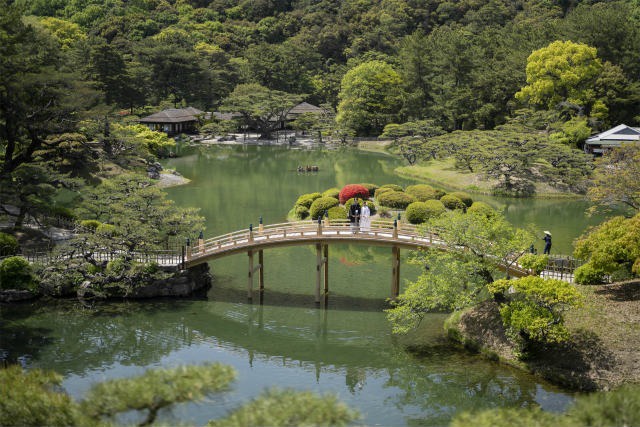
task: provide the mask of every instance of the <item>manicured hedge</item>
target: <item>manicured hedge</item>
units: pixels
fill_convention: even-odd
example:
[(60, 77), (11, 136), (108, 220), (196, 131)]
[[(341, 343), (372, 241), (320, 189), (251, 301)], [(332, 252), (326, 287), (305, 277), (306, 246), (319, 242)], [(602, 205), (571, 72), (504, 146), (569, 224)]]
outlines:
[(324, 216), (324, 212), (335, 206), (339, 205), (339, 200), (331, 197), (322, 197), (315, 200), (312, 204), (309, 210), (310, 215), (312, 219), (316, 219), (320, 216)]
[(378, 185), (370, 183), (362, 183), (359, 185), (361, 185), (369, 190), (369, 194), (368, 198), (374, 197), (375, 193), (375, 192), (379, 187)]
[(468, 207), (470, 207), (473, 203), (471, 196), (467, 193), (459, 191), (456, 191), (448, 194), (458, 198)]
[(394, 191), (398, 191), (402, 192), (403, 190), (403, 189), (400, 185), (394, 184), (387, 184), (383, 185), (379, 188), (388, 188), (393, 190)]
[(381, 194), (394, 191), (396, 191), (389, 187), (380, 187), (376, 189), (374, 193), (374, 197), (377, 199), (379, 198)]
[(303, 206), (307, 208), (311, 208), (310, 207), (313, 202), (314, 201), (323, 196), (318, 192), (313, 192), (315, 193), (310, 193), (301, 195), (297, 200), (295, 204), (295, 205), (299, 206)]
[(344, 204), (347, 200), (355, 197), (367, 199), (369, 196), (369, 190), (365, 187), (359, 184), (349, 184), (344, 186), (341, 190), (339, 194), (339, 200), (340, 204)]
[(15, 237), (11, 235), (4, 233), (0, 232), (0, 256), (13, 255), (17, 253), (19, 248), (19, 244)]
[(391, 208), (400, 209), (404, 209), (410, 204), (417, 200), (411, 195), (403, 192), (397, 191), (391, 191), (389, 192), (385, 192), (377, 195), (376, 201), (382, 206), (386, 206)]
[(464, 202), (457, 197), (449, 194), (443, 196), (440, 200), (447, 209), (454, 210), (458, 209), (462, 210), (466, 210), (466, 206)]
[(439, 200), (428, 200), (425, 202), (420, 202), (420, 201), (412, 203), (406, 208), (405, 217), (411, 224), (421, 224), (431, 218), (439, 216), (447, 210)]
[(405, 192), (412, 195), (419, 201), (423, 202), (427, 200), (439, 199), (446, 194), (444, 191), (435, 189), (431, 186), (426, 184), (417, 184), (409, 186), (405, 189)]
[(347, 219), (347, 209), (341, 206), (334, 206), (328, 210), (328, 216), (330, 220), (342, 220)]
[(12, 256), (4, 259), (0, 264), (0, 289), (19, 289), (34, 290), (35, 286), (35, 282), (29, 262), (25, 258), (18, 256)]
[(80, 222), (80, 226), (86, 229), (92, 230), (94, 231), (102, 224), (100, 221), (96, 220), (83, 220)]
[(340, 189), (335, 187), (327, 190), (322, 193), (322, 197), (332, 197), (338, 199), (339, 199), (339, 197)]
[(482, 215), (488, 218), (493, 216), (497, 213), (491, 206), (484, 202), (476, 201), (467, 209), (467, 213), (472, 214)]
[(309, 215), (309, 208), (308, 208), (304, 206), (296, 206), (294, 209), (296, 218), (301, 219), (301, 220), (306, 219)]

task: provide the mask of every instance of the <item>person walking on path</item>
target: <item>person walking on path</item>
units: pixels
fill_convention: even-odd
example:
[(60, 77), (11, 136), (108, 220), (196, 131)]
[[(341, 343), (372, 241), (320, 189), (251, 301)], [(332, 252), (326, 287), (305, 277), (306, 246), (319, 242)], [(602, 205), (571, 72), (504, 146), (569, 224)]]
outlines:
[(365, 232), (369, 232), (370, 230), (371, 223), (370, 214), (370, 209), (367, 203), (367, 201), (364, 201), (361, 209), (360, 218), (360, 227), (361, 231)]
[(352, 233), (358, 232), (360, 216), (360, 208), (357, 197), (351, 205), (349, 211), (349, 216), (350, 226)]
[(550, 254), (550, 250), (552, 245), (551, 233), (548, 231), (544, 231), (545, 236), (544, 236), (543, 240), (545, 241), (544, 252), (542, 253), (546, 254)]

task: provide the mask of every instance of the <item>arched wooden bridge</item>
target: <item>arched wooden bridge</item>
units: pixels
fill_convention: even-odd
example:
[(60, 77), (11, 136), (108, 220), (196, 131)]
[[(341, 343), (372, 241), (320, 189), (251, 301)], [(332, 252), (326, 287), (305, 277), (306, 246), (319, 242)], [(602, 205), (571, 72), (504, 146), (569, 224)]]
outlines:
[[(319, 303), (321, 299), (322, 276), (324, 276), (324, 294), (328, 295), (328, 244), (333, 243), (349, 243), (391, 247), (392, 253), (391, 298), (398, 297), (400, 284), (400, 250), (434, 247), (444, 248), (444, 242), (434, 234), (421, 235), (415, 225), (388, 221), (373, 221), (370, 230), (353, 233), (347, 221), (303, 221), (266, 225), (260, 224), (257, 230), (252, 227), (209, 239), (201, 238), (185, 249), (183, 267), (187, 268), (212, 260), (234, 254), (246, 252), (249, 258), (247, 292), (248, 299), (253, 297), (254, 274), (258, 272), (259, 291), (264, 291), (264, 277), (263, 273), (264, 263), (263, 250), (268, 248), (312, 244), (316, 246), (316, 277), (315, 300)], [(512, 276), (523, 276), (530, 273), (514, 264), (505, 267)], [(258, 257), (257, 265), (254, 260), (254, 255), (257, 251)]]

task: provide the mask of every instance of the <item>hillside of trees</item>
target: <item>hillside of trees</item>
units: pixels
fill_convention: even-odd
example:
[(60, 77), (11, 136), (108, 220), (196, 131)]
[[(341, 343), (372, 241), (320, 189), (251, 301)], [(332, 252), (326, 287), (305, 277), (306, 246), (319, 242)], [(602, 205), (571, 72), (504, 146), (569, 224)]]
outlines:
[[(634, 124), (640, 111), (640, 4), (637, 0), (617, 1), (577, 0), (450, 0), (257, 0), (253, 1), (201, 0), (2, 0), (3, 34), (12, 32), (6, 26), (17, 25), (15, 13), (24, 15), (24, 23), (34, 27), (41, 38), (32, 71), (57, 79), (69, 74), (98, 92), (96, 102), (106, 105), (108, 113), (125, 110), (141, 114), (146, 106), (191, 105), (209, 112), (218, 109), (239, 84), (257, 84), (272, 90), (300, 95), (312, 104), (336, 107), (338, 123), (361, 135), (380, 135), (385, 124), (428, 119), (447, 131), (495, 128), (524, 107), (558, 113), (553, 121), (570, 122), (573, 127), (586, 124), (592, 132), (620, 123)], [(568, 75), (559, 63), (561, 46), (546, 54), (559, 57), (551, 69), (545, 63), (545, 57), (538, 58), (538, 75), (551, 74), (557, 82), (536, 82), (535, 60), (526, 61), (533, 52), (551, 45), (555, 41), (567, 41), (595, 49), (592, 53), (578, 52), (579, 57), (593, 55), (585, 66), (571, 63)], [(23, 61), (13, 62), (11, 47), (3, 39), (3, 80), (16, 79)], [(365, 95), (364, 105), (351, 102), (360, 95)]]

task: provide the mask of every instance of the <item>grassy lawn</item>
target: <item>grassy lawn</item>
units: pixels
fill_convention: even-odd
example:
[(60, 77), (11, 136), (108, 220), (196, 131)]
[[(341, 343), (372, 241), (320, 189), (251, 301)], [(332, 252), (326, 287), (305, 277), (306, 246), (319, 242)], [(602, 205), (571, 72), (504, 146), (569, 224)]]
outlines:
[(423, 163), (410, 166), (403, 166), (396, 169), (395, 171), (398, 175), (406, 177), (414, 178), (440, 185), (450, 189), (462, 190), (479, 193), (490, 193), (496, 182), (495, 180), (484, 180), (477, 174), (456, 170), (454, 166), (454, 159), (446, 159), (444, 160), (432, 160), (427, 163)]

